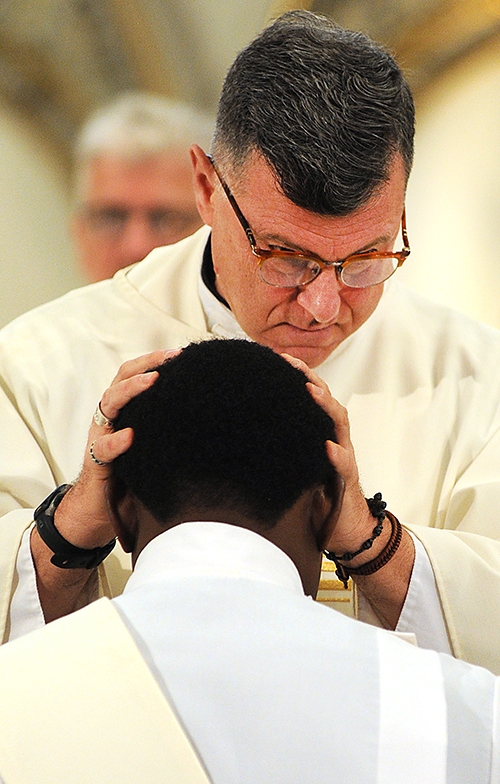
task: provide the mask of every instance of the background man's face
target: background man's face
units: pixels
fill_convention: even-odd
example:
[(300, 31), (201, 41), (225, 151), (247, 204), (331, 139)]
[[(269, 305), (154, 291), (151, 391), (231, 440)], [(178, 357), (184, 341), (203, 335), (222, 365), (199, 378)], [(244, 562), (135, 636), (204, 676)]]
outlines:
[[(338, 281), (334, 269), (326, 269), (312, 282), (306, 286), (289, 289), (269, 286), (260, 279), (257, 262), (250, 250), (248, 241), (224, 193), (213, 175), (206, 169), (212, 188), (209, 207), (203, 210), (205, 222), (212, 224), (212, 248), (218, 289), (228, 302), (241, 327), (251, 338), (280, 352), (287, 352), (302, 359), (313, 367), (323, 362), (340, 343), (362, 325), (375, 310), (383, 291), (383, 284), (364, 289), (350, 289)], [(243, 213), (252, 228), (259, 247), (288, 249), (316, 255), (326, 261), (336, 261), (363, 250), (392, 250), (396, 240), (401, 241), (399, 232), (404, 200), (406, 178), (402, 162), (398, 157), (394, 163), (390, 179), (366, 205), (347, 217), (325, 217), (314, 214), (291, 203), (277, 188), (271, 170), (262, 158), (256, 156), (248, 165), (238, 182), (230, 173), (223, 172)]]
[(196, 207), (192, 182), (192, 172), (187, 153), (166, 152), (137, 160), (102, 155), (92, 160), (80, 180), (79, 202), (82, 206), (73, 219), (72, 232), (81, 264), (86, 275), (92, 282), (109, 277), (119, 269), (141, 260), (155, 247), (173, 243), (187, 236), (202, 225)]

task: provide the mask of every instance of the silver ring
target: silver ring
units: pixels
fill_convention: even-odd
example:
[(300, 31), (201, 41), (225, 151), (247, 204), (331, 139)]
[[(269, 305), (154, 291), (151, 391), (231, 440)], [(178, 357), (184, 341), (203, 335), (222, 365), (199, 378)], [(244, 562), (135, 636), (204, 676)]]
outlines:
[(93, 419), (96, 424), (101, 427), (108, 426), (112, 426), (113, 425), (112, 421), (103, 414), (99, 403), (97, 406), (95, 411), (93, 415)]
[(93, 462), (100, 466), (104, 466), (110, 464), (108, 463), (100, 460), (95, 457), (93, 449), (96, 442), (94, 441), (93, 441), (90, 446), (89, 451), (90, 456)]

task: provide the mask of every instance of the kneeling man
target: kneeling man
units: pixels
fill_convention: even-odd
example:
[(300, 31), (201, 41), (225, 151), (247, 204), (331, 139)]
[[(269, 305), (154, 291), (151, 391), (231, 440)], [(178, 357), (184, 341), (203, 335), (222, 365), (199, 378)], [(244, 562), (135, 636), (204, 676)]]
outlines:
[(104, 599), (0, 648), (0, 773), (5, 783), (140, 781), (144, 784), (177, 781), (252, 784), (342, 781), (476, 784), (498, 781), (499, 757), (492, 726), (500, 717), (495, 701), (498, 681), (491, 673), (435, 652), (419, 650), (389, 633), (344, 617), (312, 601), (317, 590), (324, 550), (336, 524), (344, 486), (330, 459), (336, 434), (332, 420), (316, 401), (322, 398), (304, 373), (267, 348), (247, 341), (219, 340), (192, 344), (158, 368), (158, 379), (123, 408), (114, 424), (117, 431), (133, 430), (133, 445), (116, 460), (108, 487), (109, 509), (122, 545), (131, 553), (135, 568), (122, 596), (111, 601)]

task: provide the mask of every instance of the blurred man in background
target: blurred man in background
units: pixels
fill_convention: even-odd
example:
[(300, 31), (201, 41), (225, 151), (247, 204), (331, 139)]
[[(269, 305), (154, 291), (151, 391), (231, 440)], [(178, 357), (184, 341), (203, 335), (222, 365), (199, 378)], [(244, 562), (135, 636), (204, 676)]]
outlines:
[(94, 113), (83, 127), (77, 140), (75, 176), (76, 209), (70, 226), (80, 264), (86, 277), (93, 282), (110, 277), (119, 269), (141, 260), (155, 247), (174, 243), (195, 231), (202, 223), (196, 207), (192, 183), (192, 171), (188, 153), (191, 143), (209, 146), (213, 124), (209, 117), (185, 104), (144, 93), (127, 93)]

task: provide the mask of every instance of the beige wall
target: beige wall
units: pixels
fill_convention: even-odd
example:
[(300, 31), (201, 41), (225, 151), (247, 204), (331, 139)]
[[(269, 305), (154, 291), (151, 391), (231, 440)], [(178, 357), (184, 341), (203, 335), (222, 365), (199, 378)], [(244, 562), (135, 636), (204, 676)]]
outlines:
[(463, 61), (438, 81), (418, 103), (415, 165), (410, 180), (407, 204), (409, 236), (413, 251), (401, 273), (401, 279), (438, 301), (451, 305), (483, 321), (500, 328), (500, 38)]
[[(410, 285), (439, 301), (453, 306), (479, 319), (500, 327), (500, 244), (498, 240), (500, 217), (500, 45), (498, 40), (450, 71), (418, 100), (416, 148), (416, 162), (410, 181), (407, 206), (409, 234), (413, 252), (399, 276)], [(52, 298), (81, 283), (66, 230), (68, 215), (68, 200), (63, 172), (54, 155), (27, 124), (9, 108), (0, 103), (0, 316), (0, 326), (26, 310)]]
[(68, 200), (63, 172), (54, 155), (21, 117), (0, 101), (0, 325), (5, 324), (19, 314), (80, 284), (82, 280), (77, 273), (71, 246), (66, 230), (68, 215)]

